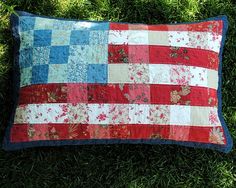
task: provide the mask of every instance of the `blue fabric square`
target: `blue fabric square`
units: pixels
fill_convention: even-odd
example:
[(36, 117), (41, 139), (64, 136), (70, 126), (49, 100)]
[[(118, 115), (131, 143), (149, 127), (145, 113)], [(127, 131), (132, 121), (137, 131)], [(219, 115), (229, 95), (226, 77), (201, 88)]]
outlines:
[(20, 31), (22, 32), (30, 30), (34, 30), (35, 22), (35, 18), (33, 17), (20, 17), (19, 21)]
[(35, 65), (37, 66), (33, 66), (32, 69), (32, 78), (31, 83), (34, 84), (43, 83), (47, 83), (48, 77), (48, 65)]
[(49, 64), (66, 64), (68, 62), (69, 50), (69, 46), (52, 46), (50, 51)]
[(89, 31), (73, 30), (71, 32), (70, 40), (70, 44), (73, 45), (88, 44), (89, 44)]
[(51, 44), (51, 39), (52, 31), (50, 30), (35, 30), (34, 33), (34, 46), (50, 46)]
[(107, 64), (89, 64), (88, 67), (88, 71), (87, 74), (88, 72), (87, 80), (88, 78), (88, 83), (107, 83)]
[(20, 68), (25, 68), (30, 67), (32, 66), (33, 58), (33, 52), (32, 48), (25, 48), (21, 50), (20, 51), (19, 62)]

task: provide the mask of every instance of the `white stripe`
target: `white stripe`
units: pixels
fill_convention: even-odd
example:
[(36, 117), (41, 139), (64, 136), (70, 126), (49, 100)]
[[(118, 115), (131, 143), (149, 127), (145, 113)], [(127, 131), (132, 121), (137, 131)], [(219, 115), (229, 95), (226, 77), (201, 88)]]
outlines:
[(217, 108), (213, 107), (190, 106), (180, 105), (164, 105), (142, 104), (85, 104), (83, 103), (74, 105), (69, 103), (53, 103), (49, 104), (31, 104), (24, 106), (18, 106), (16, 112), (14, 123), (16, 124), (29, 123), (27, 124), (58, 123), (66, 123), (99, 124), (103, 125), (110, 124), (149, 124), (172, 125), (201, 126), (219, 126), (220, 122), (217, 113)]
[(213, 82), (216, 84), (212, 84), (212, 80), (218, 80), (218, 71), (212, 70), (206, 68), (190, 66), (183, 65), (161, 64), (108, 64), (108, 83), (133, 83), (156, 84), (179, 85), (186, 85), (204, 87), (208, 87), (214, 89), (218, 89), (218, 82)]
[(198, 48), (219, 52), (222, 36), (214, 33), (206, 32), (179, 31), (159, 31), (137, 30), (109, 30), (108, 41), (109, 44), (113, 44), (117, 45), (121, 44), (138, 45), (153, 45), (174, 46), (181, 47)]

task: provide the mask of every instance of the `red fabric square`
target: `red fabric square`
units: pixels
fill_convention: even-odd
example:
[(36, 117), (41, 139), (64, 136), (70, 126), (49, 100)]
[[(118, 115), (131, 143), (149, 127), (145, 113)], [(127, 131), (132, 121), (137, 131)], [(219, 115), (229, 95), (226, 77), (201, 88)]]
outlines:
[(109, 95), (108, 94), (110, 103), (122, 103), (126, 104), (129, 103), (129, 98), (127, 96), (128, 92), (129, 94), (129, 89), (128, 84), (108, 84), (107, 87), (108, 85)]
[(169, 135), (169, 139), (175, 140), (178, 141), (188, 141), (189, 139), (189, 137), (190, 127), (188, 126), (171, 125), (170, 128)]
[(170, 94), (172, 87), (171, 85), (158, 85), (152, 84), (154, 85), (151, 85), (150, 89), (150, 93), (151, 103), (154, 104), (169, 104), (171, 103), (171, 99)]
[(110, 45), (109, 43), (108, 48), (108, 63), (128, 63), (129, 59), (128, 58), (128, 45), (122, 44), (124, 45)]
[(128, 26), (129, 28), (128, 24), (122, 23), (118, 23), (112, 22), (108, 25), (110, 25), (110, 30), (128, 30)]
[(148, 64), (149, 62), (149, 46), (145, 45), (130, 45), (129, 48), (129, 63), (141, 63)]
[(13, 142), (24, 142), (29, 141), (28, 138), (28, 127), (25, 123), (24, 125), (13, 125), (12, 129), (11, 127), (10, 136), (10, 141)]
[(108, 84), (88, 84), (87, 88), (88, 100), (89, 103), (105, 103), (109, 102), (108, 95), (109, 97), (109, 91), (107, 85)]
[(29, 140), (35, 140), (33, 141), (40, 140), (49, 140), (49, 128), (48, 130), (49, 125), (47, 124), (35, 124), (33, 125), (29, 125), (28, 128), (28, 136)]
[(108, 139), (110, 138), (110, 134), (109, 130), (108, 125), (89, 125), (88, 129), (90, 136), (91, 139)]
[(87, 84), (85, 83), (79, 83), (81, 84), (76, 83), (72, 84), (74, 83), (69, 83), (68, 85), (67, 83), (68, 96), (67, 98), (69, 103), (86, 103), (88, 101), (87, 96)]
[(127, 94), (126, 95), (129, 101), (129, 103), (141, 104), (145, 104), (146, 102), (146, 104), (150, 103), (150, 85), (140, 84), (134, 84), (136, 85), (130, 84), (129, 87), (129, 93)]

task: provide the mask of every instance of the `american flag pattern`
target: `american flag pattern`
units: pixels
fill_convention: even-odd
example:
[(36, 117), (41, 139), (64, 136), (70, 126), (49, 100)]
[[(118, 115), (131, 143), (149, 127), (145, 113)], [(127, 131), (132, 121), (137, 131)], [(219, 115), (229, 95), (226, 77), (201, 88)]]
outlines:
[(20, 13), (19, 17), (13, 16), (17, 21), (17, 25), (13, 23), (13, 29), (20, 42), (18, 59), (16, 61), (20, 67), (19, 94), (13, 123), (9, 130), (9, 144), (26, 143), (35, 143), (27, 146), (53, 145), (54, 143), (71, 144), (65, 141), (75, 141), (74, 145), (87, 140), (93, 140), (95, 144), (101, 140), (128, 143), (143, 143), (153, 143), (157, 141), (171, 143), (191, 143), (196, 145), (216, 146), (222, 149), (228, 145), (227, 134), (219, 116), (219, 67), (224, 25), (224, 16), (202, 22), (170, 25), (153, 25), (105, 22), (80, 21), (55, 19)]

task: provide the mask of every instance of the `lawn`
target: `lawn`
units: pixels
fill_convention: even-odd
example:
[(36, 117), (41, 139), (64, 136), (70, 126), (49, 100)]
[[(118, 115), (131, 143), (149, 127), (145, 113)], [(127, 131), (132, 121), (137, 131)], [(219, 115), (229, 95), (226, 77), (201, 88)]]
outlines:
[[(236, 148), (228, 154), (224, 154), (210, 150), (187, 148), (176, 146), (124, 145), (106, 145), (38, 148), (12, 152), (6, 152), (0, 148), (0, 187), (113, 187), (145, 188), (151, 187), (236, 187)], [(12, 53), (13, 45), (8, 23), (9, 15), (13, 9), (22, 10), (42, 15), (67, 18), (93, 20), (108, 20), (113, 21), (145, 23), (149, 24), (168, 23), (199, 20), (223, 14), (227, 15), (229, 20), (229, 29), (223, 56), (223, 113), (233, 138), (236, 141), (236, 59), (236, 0), (37, 0), (5, 0), (4, 6), (0, 6), (0, 112), (0, 143), (2, 141), (12, 103), (10, 95), (12, 88), (11, 79)]]

